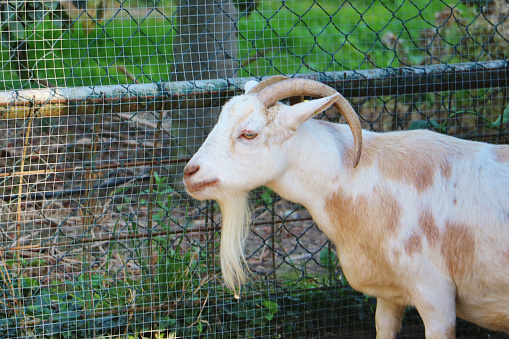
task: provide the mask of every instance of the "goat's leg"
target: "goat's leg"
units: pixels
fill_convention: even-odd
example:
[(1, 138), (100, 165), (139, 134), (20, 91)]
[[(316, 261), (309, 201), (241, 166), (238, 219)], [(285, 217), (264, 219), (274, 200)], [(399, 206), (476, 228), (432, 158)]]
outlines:
[(402, 320), (406, 306), (402, 305), (389, 301), (385, 299), (377, 298), (377, 304), (375, 317), (376, 323), (376, 339), (394, 339), (401, 328)]
[(456, 314), (455, 307), (455, 289), (451, 286), (443, 286), (443, 289), (432, 288), (426, 287), (428, 288), (418, 288), (419, 292), (419, 299), (415, 301), (415, 305), (423, 321), (425, 328), (426, 339), (454, 339), (455, 337)]

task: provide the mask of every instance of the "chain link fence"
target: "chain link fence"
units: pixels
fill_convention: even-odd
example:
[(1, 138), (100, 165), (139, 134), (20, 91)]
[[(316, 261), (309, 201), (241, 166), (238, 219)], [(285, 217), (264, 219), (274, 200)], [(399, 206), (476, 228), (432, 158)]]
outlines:
[[(363, 128), (380, 132), (425, 128), (462, 138), (497, 143), (509, 142), (508, 62), (509, 44), (509, 2), (505, 0), (390, 0), (372, 1), (166, 0), (1, 1), (0, 68), (0, 338), (373, 338), (375, 300), (352, 290), (342, 274), (333, 248), (304, 208), (281, 199), (265, 187), (252, 192), (253, 219), (248, 244), (248, 262), (253, 274), (238, 300), (222, 284), (217, 258), (222, 214), (214, 202), (194, 202), (183, 189), (181, 169), (199, 147), (217, 119), (221, 105), (232, 96), (242, 93), (244, 82), (277, 74), (314, 79), (336, 88), (348, 98), (359, 115)], [(423, 338), (424, 329), (415, 309), (408, 309), (400, 338)], [(456, 336), (464, 338), (508, 338), (459, 320)], [(329, 109), (318, 118), (343, 123), (337, 112)]]

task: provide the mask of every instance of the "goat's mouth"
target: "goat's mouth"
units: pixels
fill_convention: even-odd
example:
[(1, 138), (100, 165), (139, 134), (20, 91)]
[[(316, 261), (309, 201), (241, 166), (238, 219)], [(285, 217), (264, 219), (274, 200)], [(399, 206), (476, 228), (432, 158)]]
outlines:
[(219, 183), (219, 179), (215, 178), (214, 179), (206, 180), (195, 183), (190, 182), (187, 180), (185, 180), (185, 185), (188, 192), (189, 193), (195, 193), (203, 190), (206, 188), (218, 185)]

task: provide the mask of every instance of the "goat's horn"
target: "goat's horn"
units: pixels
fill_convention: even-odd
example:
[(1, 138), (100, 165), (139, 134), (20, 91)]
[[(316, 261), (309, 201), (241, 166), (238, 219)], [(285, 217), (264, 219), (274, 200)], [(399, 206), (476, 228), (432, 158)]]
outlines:
[[(259, 93), (267, 87), (268, 87), (278, 82), (291, 79), (289, 77), (281, 75), (277, 75), (266, 79), (260, 82), (256, 85), (247, 93), (245, 94), (257, 94)], [(300, 96), (290, 97), (290, 105), (293, 105), (299, 103), (303, 101), (303, 96), (298, 95)]]
[(285, 98), (297, 96), (309, 96), (317, 98), (322, 98), (336, 94), (340, 95), (338, 100), (334, 103), (334, 107), (344, 116), (352, 132), (355, 146), (354, 159), (354, 168), (358, 165), (360, 159), (362, 146), (362, 131), (359, 119), (356, 113), (348, 101), (334, 89), (322, 83), (316, 81), (305, 79), (291, 79), (283, 81), (278, 81), (272, 85), (264, 89), (258, 93), (258, 97), (265, 106), (268, 107)]

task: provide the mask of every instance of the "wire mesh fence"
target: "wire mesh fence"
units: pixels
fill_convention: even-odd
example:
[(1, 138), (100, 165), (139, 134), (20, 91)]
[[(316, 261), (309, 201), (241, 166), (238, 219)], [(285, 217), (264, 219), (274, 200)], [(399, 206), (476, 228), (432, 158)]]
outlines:
[[(509, 40), (509, 1), (503, 0), (264, 1), (260, 0), (58, 1), (1, 1), (0, 94), (0, 338), (146, 338), (205, 337), (365, 338), (373, 336), (375, 300), (352, 290), (342, 274), (334, 250), (305, 209), (282, 199), (265, 187), (251, 193), (253, 216), (246, 257), (253, 274), (238, 300), (223, 286), (217, 261), (222, 214), (214, 202), (197, 202), (188, 196), (182, 184), (182, 168), (205, 139), (217, 119), (222, 103), (241, 92), (245, 81), (278, 74), (314, 79), (336, 88), (351, 101), (365, 129), (381, 132), (425, 128), (467, 139), (507, 144), (509, 137), (508, 66)], [(424, 329), (416, 311), (409, 308), (400, 337), (423, 337)], [(459, 321), (456, 336), (468, 338), (508, 337)], [(317, 118), (343, 123), (338, 113), (330, 109)]]

